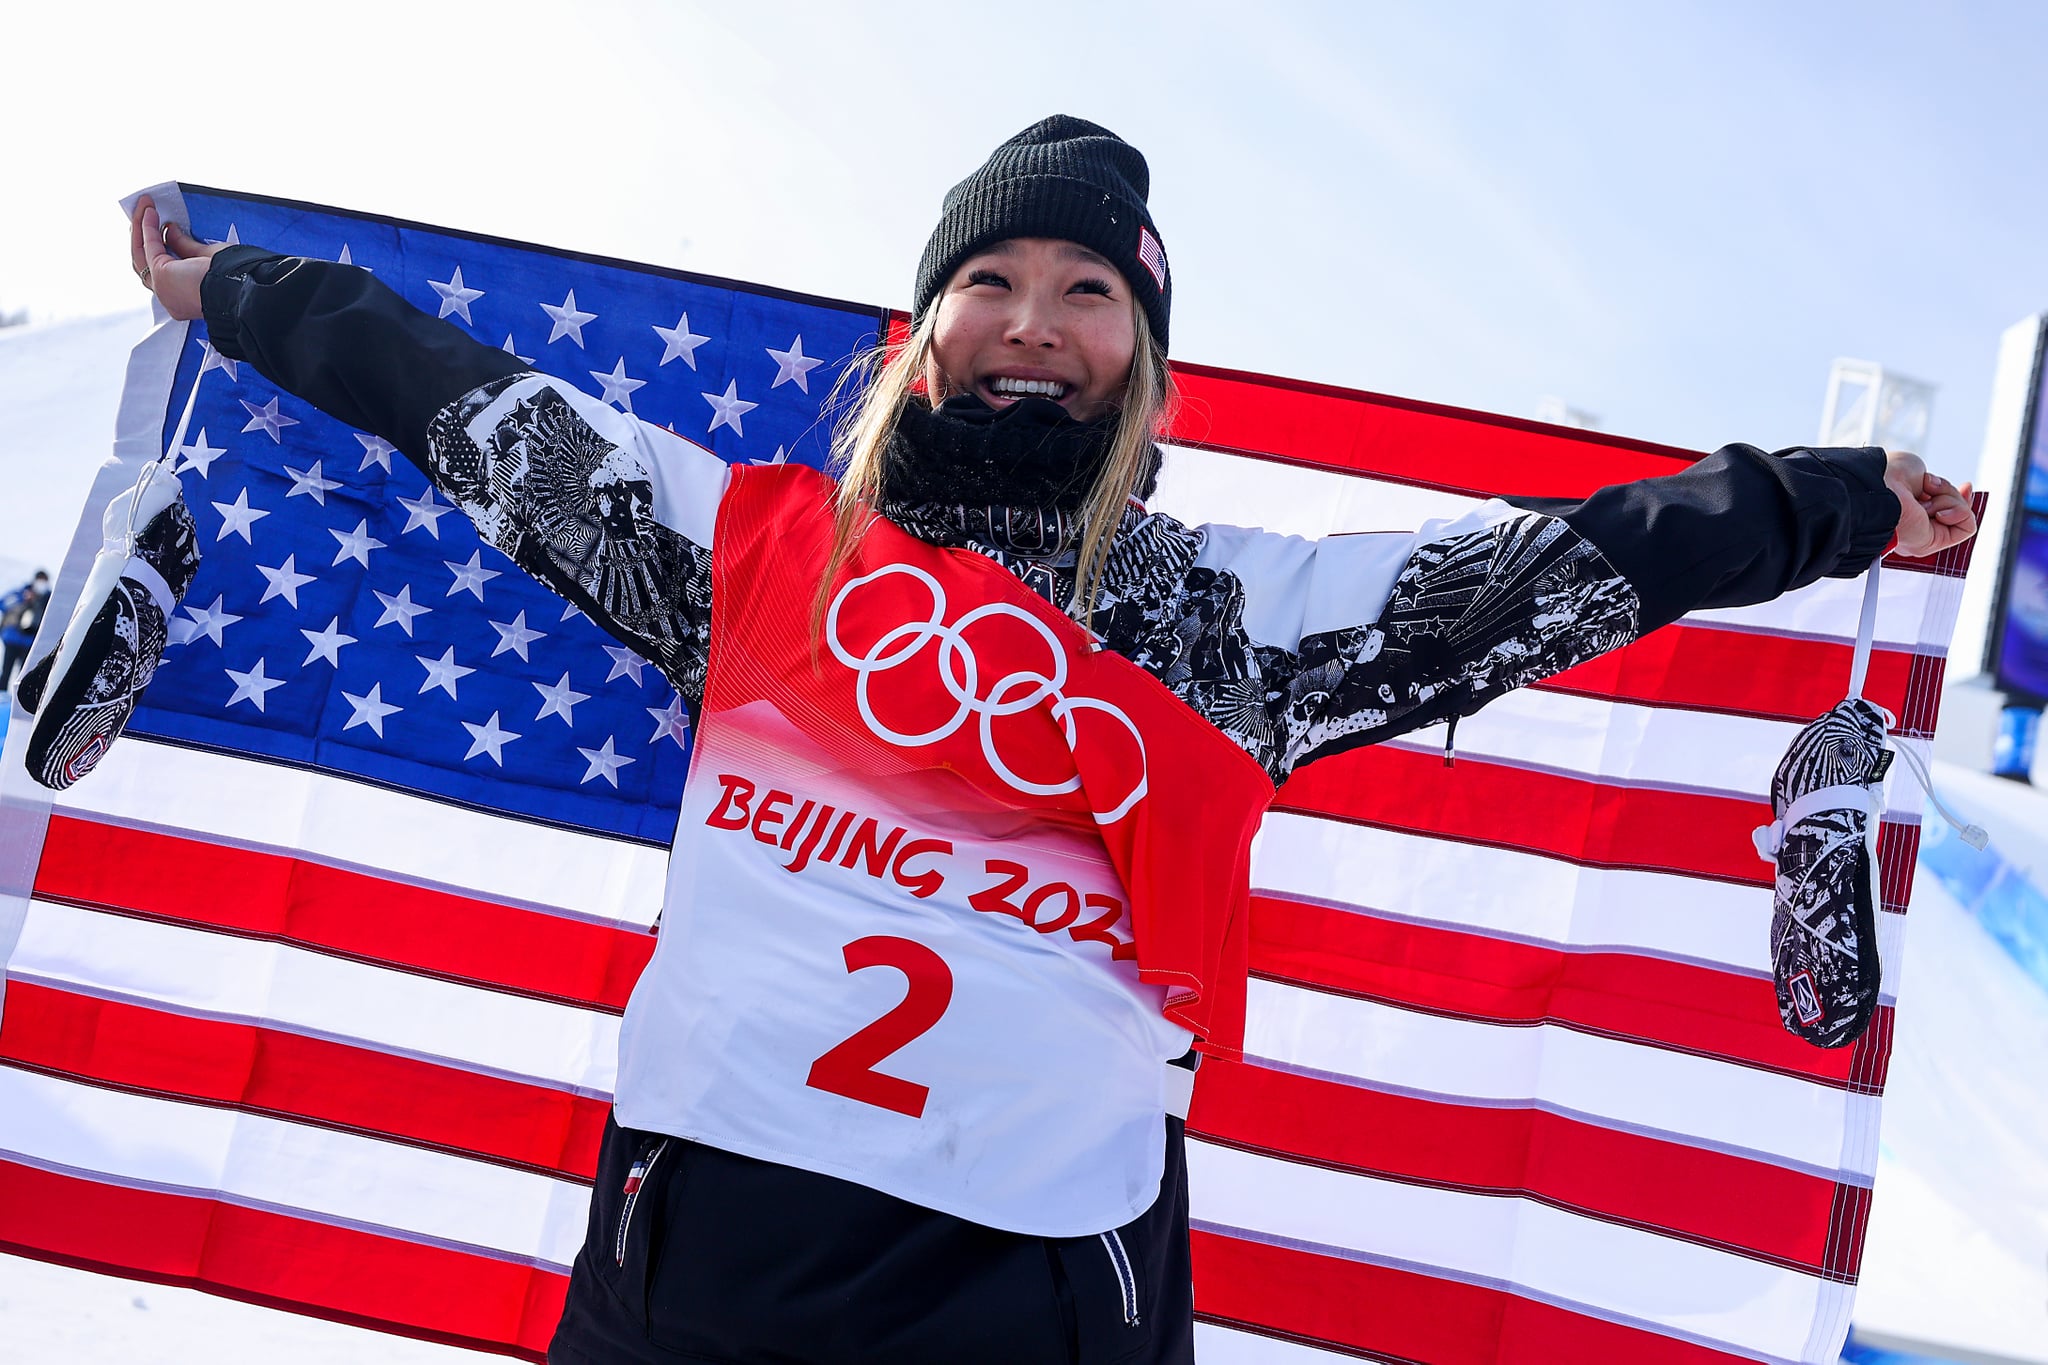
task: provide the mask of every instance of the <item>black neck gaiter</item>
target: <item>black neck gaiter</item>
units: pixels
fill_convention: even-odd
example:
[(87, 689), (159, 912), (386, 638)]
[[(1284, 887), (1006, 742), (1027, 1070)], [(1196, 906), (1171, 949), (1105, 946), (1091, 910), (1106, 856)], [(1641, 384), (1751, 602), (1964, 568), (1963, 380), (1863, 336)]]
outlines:
[[(972, 395), (957, 395), (933, 409), (915, 399), (906, 404), (887, 448), (880, 510), (917, 536), (951, 543), (972, 539), (1011, 554), (1035, 558), (1063, 555), (1077, 544), (1078, 513), (1107, 459), (1117, 420), (1114, 414), (1092, 422), (1079, 422), (1051, 399), (1025, 398), (997, 411)], [(1153, 470), (1141, 481), (1140, 496), (1149, 493), (1158, 466), (1155, 449)]]

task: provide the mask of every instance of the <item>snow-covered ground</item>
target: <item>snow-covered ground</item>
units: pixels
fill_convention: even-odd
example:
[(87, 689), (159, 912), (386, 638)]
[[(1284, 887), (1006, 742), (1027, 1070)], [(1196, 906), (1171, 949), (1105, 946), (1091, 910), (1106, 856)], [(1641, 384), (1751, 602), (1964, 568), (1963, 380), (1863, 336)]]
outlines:
[(56, 573), (97, 468), (109, 452), (128, 349), (152, 326), (147, 308), (100, 318), (0, 330), (0, 592), (15, 586), (40, 567)]

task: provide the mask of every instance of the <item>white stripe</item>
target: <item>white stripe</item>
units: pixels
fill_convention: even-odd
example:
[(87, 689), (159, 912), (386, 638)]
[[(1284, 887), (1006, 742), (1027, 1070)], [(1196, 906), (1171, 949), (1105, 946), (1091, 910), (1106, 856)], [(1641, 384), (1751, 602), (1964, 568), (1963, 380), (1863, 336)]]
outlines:
[[(1776, 767), (1804, 723), (1708, 713), (1530, 689), (1509, 692), (1458, 723), (1454, 754), (1583, 777), (1654, 788), (1767, 801)], [(1922, 799), (1918, 785), (1905, 777), (1893, 785), (1890, 819), (1917, 821)], [(1434, 726), (1389, 742), (1389, 746), (1441, 753), (1444, 727)], [(1927, 740), (1908, 740), (1924, 758), (1931, 757)]]
[(1722, 1151), (1748, 1154), (1796, 1168), (1867, 1184), (1875, 1153), (1845, 1152), (1845, 1127), (1876, 1100), (1797, 1078), (1549, 1025), (1519, 1027), (1452, 1019), (1255, 979), (1249, 983), (1246, 1054), (1319, 1073), (1352, 1077), (1377, 1087), (1482, 1102), (1540, 1106), (1610, 1126)]
[[(1357, 474), (1169, 446), (1152, 507), (1195, 526), (1212, 522), (1313, 538), (1337, 533), (1412, 530), (1430, 519), (1458, 516), (1484, 499), (1385, 481)], [(1862, 580), (1826, 579), (1763, 605), (1691, 613), (1688, 622), (1820, 637), (1850, 644), (1856, 637), (1862, 597)], [(1944, 653), (1961, 581), (1918, 571), (1883, 575), (1876, 640), (1889, 647)]]
[(1196, 1356), (1202, 1365), (1352, 1365), (1359, 1357), (1347, 1352), (1341, 1354), (1215, 1324), (1197, 1322), (1194, 1331)]
[(1800, 1358), (1820, 1302), (1820, 1279), (1754, 1259), (1552, 1208), (1534, 1201), (1474, 1195), (1389, 1181), (1251, 1154), (1191, 1139), (1188, 1145), (1191, 1214), (1196, 1219), (1365, 1253), (1372, 1258), (1438, 1269), (1457, 1278), (1520, 1288), (1538, 1297), (1668, 1329), (1778, 1358)]
[(429, 1150), (225, 1109), (140, 1096), (0, 1067), (0, 1156), (140, 1184), (285, 1211), (303, 1210), (321, 1220), (395, 1231), (428, 1240), (484, 1249), (566, 1270), (583, 1238), (590, 1191), (577, 1183)]
[(528, 823), (397, 793), (367, 783), (124, 736), (91, 775), (58, 797), (56, 812), (293, 856), (397, 880), (644, 928), (652, 923), (662, 901), (668, 851)]
[(618, 1017), (376, 967), (307, 950), (34, 900), (8, 973), (12, 976), (239, 1022), (258, 1023), (608, 1097), (615, 1079)]

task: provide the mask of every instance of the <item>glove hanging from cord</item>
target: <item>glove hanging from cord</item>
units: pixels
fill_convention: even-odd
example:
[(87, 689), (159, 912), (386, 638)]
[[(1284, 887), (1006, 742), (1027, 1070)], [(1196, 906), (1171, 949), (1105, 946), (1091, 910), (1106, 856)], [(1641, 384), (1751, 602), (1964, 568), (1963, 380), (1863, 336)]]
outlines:
[(98, 763), (126, 724), (167, 647), (169, 620), (196, 576), (199, 560), (196, 531), (174, 464), (187, 436), (205, 367), (194, 378), (168, 451), (142, 468), (133, 487), (110, 502), (103, 515), (103, 543), (57, 645), (19, 678), (14, 696), (34, 719), (26, 748), (25, 767), (36, 782), (55, 791), (70, 787)]
[[(1874, 1015), (1880, 996), (1881, 971), (1876, 918), (1882, 897), (1876, 838), (1885, 805), (1882, 785), (1895, 753), (1887, 744), (1894, 717), (1861, 695), (1875, 628), (1878, 568), (1872, 565), (1866, 587), (1848, 697), (1798, 733), (1777, 768), (1772, 783), (1773, 822), (1753, 831), (1757, 853), (1777, 866), (1770, 940), (1773, 976), (1782, 1021), (1787, 1030), (1819, 1047), (1844, 1047), (1860, 1037)], [(1985, 832), (1951, 817), (1921, 775), (1934, 806), (1974, 847), (1984, 847)], [(1900, 748), (1917, 771), (1912, 751)]]
[(178, 480), (161, 461), (148, 466), (137, 486), (110, 502), (105, 515), (105, 540), (56, 647), (22, 676), (16, 698), (35, 719), (24, 758), (28, 772), (39, 784), (58, 791), (70, 787), (96, 764), (122, 730), (162, 656), (170, 617), (196, 574), (199, 560), (194, 525)]

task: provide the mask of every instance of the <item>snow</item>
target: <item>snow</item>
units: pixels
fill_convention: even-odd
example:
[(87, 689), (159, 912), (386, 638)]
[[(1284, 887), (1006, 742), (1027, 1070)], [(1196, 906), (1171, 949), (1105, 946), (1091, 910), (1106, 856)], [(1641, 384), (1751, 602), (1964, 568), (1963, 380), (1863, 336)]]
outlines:
[(128, 351), (152, 325), (147, 308), (98, 318), (0, 330), (0, 488), (0, 584), (0, 592), (25, 581), (38, 566), (56, 573), (97, 469), (108, 455)]

